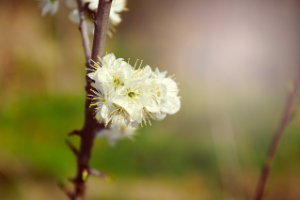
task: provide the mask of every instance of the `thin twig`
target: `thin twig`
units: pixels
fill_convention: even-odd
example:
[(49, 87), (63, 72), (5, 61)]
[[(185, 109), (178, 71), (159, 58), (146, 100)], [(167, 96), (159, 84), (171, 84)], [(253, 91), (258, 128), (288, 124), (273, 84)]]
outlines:
[(77, 0), (77, 2), (79, 17), (80, 21), (79, 22), (79, 29), (81, 33), (82, 43), (84, 50), (85, 57), (86, 63), (88, 63), (91, 55), (90, 45), (90, 41), (88, 33), (87, 26), (85, 19), (85, 10), (82, 4), (81, 0)]
[(69, 199), (72, 199), (74, 195), (74, 193), (68, 189), (66, 187), (63, 183), (58, 183), (58, 187), (65, 193), (68, 198), (69, 196)]
[(293, 84), (293, 85), (288, 94), (284, 109), (278, 127), (273, 136), (271, 145), (270, 145), (266, 159), (263, 167), (261, 173), (257, 186), (254, 200), (262, 200), (264, 196), (264, 193), (267, 180), (270, 173), (273, 162), (275, 156), (281, 139), (294, 114), (293, 108), (297, 95), (300, 83), (300, 74), (298, 74)]
[(66, 143), (70, 149), (74, 154), (77, 158), (79, 155), (78, 149), (69, 141), (67, 139)]
[(81, 130), (74, 130), (67, 135), (71, 136), (80, 136), (81, 132)]
[[(80, 145), (78, 154), (77, 159), (77, 172), (76, 176), (72, 181), (75, 187), (73, 194), (75, 194), (69, 198), (72, 200), (83, 200), (85, 195), (86, 187), (86, 181), (90, 173), (89, 160), (90, 162), (91, 152), (95, 136), (97, 132), (104, 128), (104, 126), (98, 123), (94, 118), (94, 111), (90, 107), (91, 101), (88, 97), (92, 95), (91, 88), (92, 90), (91, 81), (86, 73), (86, 88), (85, 86), (86, 94), (84, 124), (82, 129), (78, 135), (80, 135)], [(111, 0), (99, 0), (99, 4), (95, 21), (95, 28), (92, 55), (92, 59), (96, 60), (98, 56), (102, 57), (104, 51), (106, 36), (108, 29), (108, 25), (109, 15), (111, 4)], [(91, 69), (90, 62), (90, 57), (88, 41), (86, 35), (87, 33), (86, 26), (84, 26), (84, 17), (85, 11), (82, 5), (80, 0), (77, 0), (79, 10), (80, 10), (81, 21), (80, 26), (83, 44), (85, 50), (86, 60), (87, 74)]]

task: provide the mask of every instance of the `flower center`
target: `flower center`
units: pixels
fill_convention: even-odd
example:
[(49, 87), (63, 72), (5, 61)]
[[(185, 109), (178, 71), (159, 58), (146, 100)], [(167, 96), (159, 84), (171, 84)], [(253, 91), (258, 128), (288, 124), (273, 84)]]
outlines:
[(135, 97), (136, 95), (136, 93), (131, 91), (126, 94), (131, 98)]
[(118, 76), (114, 76), (113, 80), (113, 84), (115, 88), (119, 86), (123, 86), (124, 84), (120, 77)]
[(160, 97), (161, 95), (161, 94), (160, 90), (157, 90), (157, 96)]

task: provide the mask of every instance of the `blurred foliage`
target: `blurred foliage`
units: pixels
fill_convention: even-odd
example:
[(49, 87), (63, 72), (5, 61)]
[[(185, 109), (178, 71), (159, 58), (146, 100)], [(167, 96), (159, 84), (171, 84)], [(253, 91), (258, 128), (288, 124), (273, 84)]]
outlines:
[[(22, 162), (20, 167), (29, 170), (29, 176), (36, 177), (43, 177), (50, 180), (61, 181), (75, 174), (75, 158), (65, 144), (67, 133), (76, 128), (80, 128), (82, 123), (83, 103), (84, 98), (80, 96), (57, 96), (45, 95), (41, 96), (31, 95), (23, 95), (3, 107), (0, 116), (1, 137), (0, 144), (1, 171), (6, 174), (21, 173), (14, 166), (3, 168), (8, 165), (3, 162), (13, 163), (14, 158)], [(190, 174), (204, 178), (208, 188), (216, 187), (219, 183), (220, 174), (218, 156), (226, 156), (226, 152), (221, 152), (212, 145), (211, 138), (204, 134), (200, 138), (206, 138), (201, 140), (194, 136), (190, 136), (184, 139), (165, 128), (157, 122), (153, 126), (141, 129), (133, 141), (129, 140), (123, 140), (113, 147), (108, 145), (104, 138), (96, 138), (92, 161), (92, 166), (108, 174), (113, 179), (129, 178), (142, 179), (142, 177), (168, 177), (175, 180), (183, 178)], [(298, 174), (297, 170), (300, 165), (298, 158), (300, 151), (299, 136), (298, 132), (299, 128), (297, 124), (293, 123), (283, 140), (276, 159), (273, 173), (275, 178), (285, 174), (286, 169), (294, 174)], [(258, 174), (259, 167), (265, 156), (265, 152), (261, 152), (261, 146), (267, 147), (270, 135), (256, 133), (248, 139), (254, 151), (244, 153), (243, 147), (240, 147), (240, 163), (244, 176), (250, 178), (249, 175), (253, 173), (253, 168)], [(73, 143), (77, 144), (79, 140), (75, 137), (70, 138)], [(257, 158), (255, 163), (248, 161), (253, 156)], [(194, 130), (184, 126), (186, 132)]]
[[(67, 133), (76, 128), (80, 128), (82, 122), (83, 108), (82, 103), (84, 98), (76, 96), (70, 96), (64, 97), (52, 96), (25, 97), (23, 96), (3, 109), (0, 116), (0, 125), (3, 132), (0, 146), (2, 154), (11, 153), (25, 160), (38, 169), (47, 171), (56, 175), (63, 175), (70, 174), (70, 170), (74, 167), (74, 159), (64, 142), (67, 138)], [(213, 158), (211, 148), (207, 142), (200, 142), (195, 140), (183, 139), (173, 135), (166, 130), (159, 128), (156, 124), (151, 127), (141, 129), (133, 141), (128, 139), (121, 141), (113, 147), (107, 144), (106, 140), (99, 137), (96, 142), (92, 164), (103, 169), (105, 171), (118, 175), (138, 175), (181, 174), (187, 171), (206, 171), (212, 173), (215, 169), (215, 161)], [(75, 143), (79, 142), (76, 137), (70, 139)]]

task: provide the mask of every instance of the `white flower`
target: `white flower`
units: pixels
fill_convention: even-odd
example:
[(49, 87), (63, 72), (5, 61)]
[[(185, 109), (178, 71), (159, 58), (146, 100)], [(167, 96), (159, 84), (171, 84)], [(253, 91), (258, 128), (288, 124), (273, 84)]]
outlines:
[(93, 94), (93, 102), (92, 106), (95, 106), (95, 117), (99, 122), (104, 124), (107, 128), (111, 129), (112, 134), (107, 131), (104, 135), (111, 141), (115, 141), (118, 139), (125, 137), (132, 136), (135, 129), (144, 124), (150, 124), (152, 119), (157, 120), (161, 120), (166, 117), (167, 114), (175, 114), (180, 108), (180, 99), (178, 95), (178, 88), (176, 82), (172, 79), (166, 76), (166, 72), (160, 72), (157, 68), (154, 73), (149, 66), (142, 68), (135, 68), (121, 58), (116, 58), (114, 54), (109, 54), (100, 59), (100, 62), (94, 63), (95, 70), (87, 75), (94, 81), (92, 85), (94, 87)]
[(48, 14), (49, 14), (53, 15), (57, 13), (59, 6), (59, 1), (57, 0), (41, 0), (41, 12), (42, 16), (44, 16)]
[(170, 114), (174, 114), (179, 111), (181, 105), (179, 96), (178, 95), (179, 90), (176, 82), (172, 79), (168, 77), (166, 77), (167, 72), (160, 72), (156, 67), (156, 71), (153, 73), (154, 79), (157, 82), (158, 86), (155, 91), (155, 94), (162, 113)]
[[(110, 23), (115, 26), (119, 24), (122, 20), (121, 21), (120, 13), (126, 10), (126, 0), (113, 0), (112, 3), (110, 11), (109, 20), (110, 18)], [(88, 5), (89, 9), (93, 11), (97, 11), (99, 0), (83, 0), (84, 3), (88, 3)]]
[(114, 128), (106, 129), (101, 130), (97, 135), (101, 137), (103, 137), (107, 138), (109, 144), (113, 146), (114, 145), (115, 145), (117, 141), (124, 138), (128, 138), (132, 139), (135, 133), (136, 129), (137, 128), (131, 127), (127, 127), (127, 128), (122, 130)]
[(127, 112), (124, 108), (117, 104), (116, 99), (118, 99), (124, 88), (124, 86), (131, 78), (132, 69), (130, 65), (121, 59), (116, 59), (113, 54), (109, 54), (105, 56), (101, 62), (101, 67), (96, 63), (97, 70), (89, 74), (89, 77), (95, 81), (93, 85), (97, 91), (94, 91), (97, 105), (96, 104), (97, 108), (102, 108), (96, 114), (96, 118), (104, 122), (106, 126), (110, 124), (125, 126), (129, 123), (128, 119)]
[(142, 101), (144, 93), (142, 80), (132, 80), (127, 82), (127, 84), (124, 84), (123, 88), (119, 90), (114, 101), (115, 104), (123, 108), (130, 115), (131, 121), (135, 121), (139, 123), (141, 123), (143, 118), (143, 112), (144, 106)]
[(88, 7), (90, 10), (97, 11), (99, 0), (82, 0), (84, 4), (85, 3), (88, 3)]
[[(118, 25), (122, 20), (121, 19), (120, 14), (121, 12), (126, 10), (126, 0), (113, 0), (111, 7), (109, 18), (109, 23), (114, 26)], [(66, 4), (68, 8), (72, 9), (71, 13), (69, 15), (69, 19), (73, 22), (79, 24), (79, 13), (74, 0), (65, 0)], [(88, 8), (92, 11), (97, 12), (97, 11), (99, 0), (82, 0), (84, 4), (88, 4)], [(89, 33), (92, 34), (94, 33), (94, 24), (92, 20), (89, 16), (86, 16), (86, 20), (87, 28)], [(109, 27), (111, 28), (108, 31), (108, 35), (111, 36), (113, 31), (113, 27)]]
[(101, 63), (102, 68), (98, 68), (96, 72), (97, 76), (96, 82), (100, 82), (103, 84), (108, 85), (106, 86), (112, 88), (116, 91), (118, 89), (123, 88), (124, 85), (128, 85), (130, 80), (132, 80), (133, 76), (133, 70), (131, 66), (126, 62), (122, 59), (116, 59), (114, 55), (112, 54), (108, 54), (108, 55), (104, 57)]
[(120, 16), (120, 13), (126, 10), (126, 0), (113, 0), (111, 7), (110, 14), (109, 19), (110, 17), (110, 23), (115, 26), (119, 24), (122, 20)]
[[(80, 20), (78, 9), (74, 9), (74, 11), (73, 9), (69, 15), (70, 22), (71, 20), (74, 23), (79, 24)], [(92, 19), (87, 18), (86, 20), (86, 24), (88, 33), (93, 34), (94, 32), (94, 25), (92, 21), (90, 20)]]
[(81, 22), (80, 21), (78, 10), (79, 9), (74, 9), (74, 11), (73, 9), (69, 15), (69, 18), (72, 22), (77, 23)]

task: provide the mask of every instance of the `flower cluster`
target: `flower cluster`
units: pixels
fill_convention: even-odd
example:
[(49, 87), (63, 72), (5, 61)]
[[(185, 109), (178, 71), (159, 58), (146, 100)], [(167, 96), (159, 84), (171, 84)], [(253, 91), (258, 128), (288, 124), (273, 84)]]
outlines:
[(132, 136), (135, 130), (140, 126), (151, 124), (151, 120), (161, 120), (165, 118), (167, 114), (175, 114), (180, 108), (180, 99), (178, 95), (178, 87), (176, 83), (172, 78), (168, 77), (166, 72), (161, 72), (157, 69), (153, 72), (149, 65), (143, 68), (135, 66), (132, 66), (121, 58), (116, 58), (114, 54), (109, 54), (100, 59), (100, 62), (94, 63), (95, 70), (88, 75), (94, 81), (93, 86), (93, 101), (92, 106), (95, 106), (95, 117), (100, 123), (104, 123), (106, 127), (111, 130), (103, 132), (103, 135), (107, 136), (110, 142), (112, 143), (123, 137), (128, 137)]
[[(115, 26), (116, 26), (121, 23), (122, 19), (121, 18), (120, 13), (126, 10), (126, 0), (113, 0), (111, 6), (109, 18), (109, 22), (111, 26), (110, 30), (112, 30), (114, 25)], [(58, 11), (59, 5), (59, 0), (41, 0), (41, 5), (42, 15), (52, 14), (53, 15)], [(79, 23), (79, 15), (76, 2), (75, 0), (65, 0), (66, 5), (70, 10), (71, 8), (71, 13), (69, 14), (69, 18), (72, 22), (77, 23)], [(96, 13), (97, 11), (99, 0), (81, 0), (84, 5), (86, 5), (90, 12), (92, 12)], [(92, 20), (90, 16), (86, 15), (88, 31), (91, 35), (94, 31), (94, 25)], [(109, 31), (108, 34), (111, 34), (111, 31)]]

